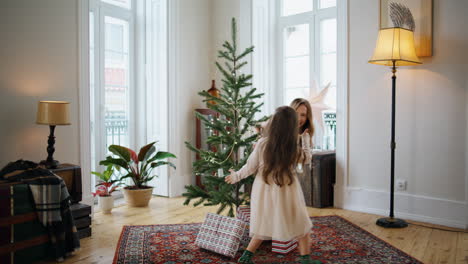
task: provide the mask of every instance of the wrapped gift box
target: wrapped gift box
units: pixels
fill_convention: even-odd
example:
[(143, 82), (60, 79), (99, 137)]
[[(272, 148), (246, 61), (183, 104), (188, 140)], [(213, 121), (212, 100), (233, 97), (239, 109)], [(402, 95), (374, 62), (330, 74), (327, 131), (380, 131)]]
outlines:
[(232, 218), (211, 213), (208, 213), (203, 224), (202, 225), (197, 236), (195, 243), (199, 247), (230, 257), (234, 257), (238, 251), (242, 236), (245, 233), (246, 223), (238, 219)]
[(250, 233), (250, 207), (248, 206), (239, 206), (237, 209), (236, 218), (245, 222), (246, 223), (246, 227), (242, 236), (241, 240), (241, 244), (246, 247), (249, 244), (250, 240), (249, 231)]
[(296, 249), (298, 245), (297, 240), (285, 241), (273, 240), (272, 243), (272, 252), (283, 254), (287, 254), (291, 252)]
[[(244, 221), (248, 224), (241, 239), (241, 243), (244, 245), (248, 245), (248, 244), (250, 240), (249, 234), (250, 224), (249, 226), (250, 220), (250, 207), (248, 206), (239, 206), (237, 210), (236, 218), (240, 220)], [(273, 240), (272, 243), (272, 252), (283, 254), (286, 254), (296, 249), (298, 245), (297, 240), (287, 241), (283, 241)]]
[(236, 217), (238, 219), (249, 223), (250, 221), (250, 207), (248, 206), (240, 206), (237, 208), (237, 212)]

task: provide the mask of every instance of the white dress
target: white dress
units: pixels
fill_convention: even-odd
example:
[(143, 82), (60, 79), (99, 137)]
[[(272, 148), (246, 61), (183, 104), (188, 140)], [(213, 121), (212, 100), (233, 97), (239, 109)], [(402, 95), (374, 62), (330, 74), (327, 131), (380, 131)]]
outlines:
[(298, 238), (310, 233), (312, 224), (307, 211), (302, 190), (298, 179), (294, 171), (294, 182), (290, 185), (284, 185), (280, 187), (271, 181), (269, 185), (264, 182), (262, 173), (263, 163), (263, 151), (266, 143), (266, 139), (262, 137), (258, 142), (245, 165), (237, 172), (231, 173), (234, 183), (253, 174), (256, 174), (254, 182), (252, 187), (251, 200), (250, 237), (266, 240), (274, 240), (287, 241)]

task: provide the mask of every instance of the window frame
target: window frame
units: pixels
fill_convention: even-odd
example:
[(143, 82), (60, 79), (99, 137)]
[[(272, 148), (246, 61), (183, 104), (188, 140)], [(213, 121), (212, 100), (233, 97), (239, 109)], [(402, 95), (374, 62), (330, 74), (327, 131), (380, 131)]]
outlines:
[[(287, 87), (286, 89), (285, 55), (284, 57), (285, 40), (283, 32), (286, 28), (299, 25), (308, 24), (309, 28), (309, 83), (312, 79), (310, 78), (315, 78), (320, 89), (321, 84), (320, 65), (321, 61), (320, 50), (320, 21), (328, 19), (334, 19), (338, 20), (337, 15), (337, 6), (331, 7), (320, 9), (318, 8), (320, 0), (309, 0), (313, 2), (313, 10), (311, 11), (286, 16), (282, 16), (282, 0), (275, 0), (275, 17), (276, 21), (275, 32), (277, 45), (275, 54), (278, 54), (276, 59), (278, 62), (276, 72), (276, 83), (278, 84), (275, 88), (277, 97), (275, 101), (281, 104), (289, 104), (289, 102), (285, 102)], [(338, 78), (338, 62), (337, 64), (337, 80)], [(339, 32), (337, 27), (337, 41)], [(314, 92), (317, 93), (321, 91), (319, 90)]]

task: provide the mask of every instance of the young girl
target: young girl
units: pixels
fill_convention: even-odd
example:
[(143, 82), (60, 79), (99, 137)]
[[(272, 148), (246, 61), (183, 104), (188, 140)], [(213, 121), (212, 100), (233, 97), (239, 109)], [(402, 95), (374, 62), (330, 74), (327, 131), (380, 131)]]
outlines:
[(246, 250), (238, 261), (240, 263), (255, 263), (250, 259), (263, 240), (275, 240), (288, 241), (298, 238), (301, 263), (322, 263), (311, 261), (310, 252), (310, 233), (312, 225), (305, 204), (301, 187), (297, 179), (295, 170), (300, 153), (297, 142), (298, 138), (298, 124), (296, 111), (287, 106), (277, 108), (266, 130), (266, 136), (258, 141), (246, 164), (237, 172), (231, 170), (231, 174), (225, 178), (226, 182), (233, 184), (250, 175), (256, 174), (255, 180), (252, 187), (251, 202), (250, 234), (252, 238)]

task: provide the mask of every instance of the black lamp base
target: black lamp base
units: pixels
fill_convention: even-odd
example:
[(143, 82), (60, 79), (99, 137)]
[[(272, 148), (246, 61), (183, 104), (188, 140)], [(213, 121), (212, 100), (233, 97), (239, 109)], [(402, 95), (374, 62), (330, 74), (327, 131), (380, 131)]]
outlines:
[(376, 224), (383, 227), (388, 228), (403, 228), (408, 226), (408, 223), (401, 219), (389, 217), (385, 218), (381, 218), (377, 220)]
[(45, 166), (45, 168), (50, 169), (56, 169), (58, 167), (59, 163), (57, 160), (50, 160), (52, 161), (47, 160), (43, 160), (38, 164)]
[(54, 160), (53, 155), (55, 150), (54, 146), (55, 142), (54, 129), (55, 131), (55, 125), (50, 125), (50, 133), (48, 139), (48, 144), (47, 151), (48, 155), (46, 160), (42, 160), (40, 163), (40, 165), (42, 165), (46, 167), (48, 169), (56, 169), (59, 163), (57, 160)]

